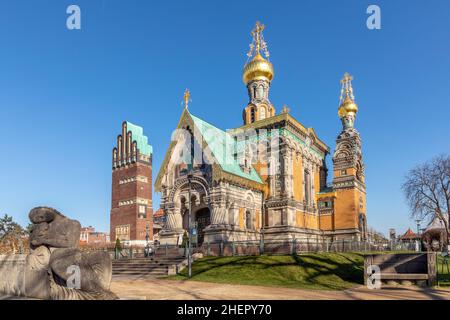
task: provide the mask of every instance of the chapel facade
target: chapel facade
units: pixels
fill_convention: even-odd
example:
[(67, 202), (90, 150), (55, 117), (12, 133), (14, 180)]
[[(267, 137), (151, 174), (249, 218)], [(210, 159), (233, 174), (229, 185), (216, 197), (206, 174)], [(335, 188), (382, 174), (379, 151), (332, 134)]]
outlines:
[(243, 73), (243, 80), (248, 92), (249, 100), (242, 113), (243, 126), (224, 131), (189, 112), (190, 92), (185, 92), (185, 106), (155, 182), (155, 190), (161, 193), (161, 208), (166, 216), (166, 223), (160, 233), (160, 243), (177, 244), (189, 226), (189, 209), (191, 205), (191, 226), (195, 226), (198, 233), (198, 243), (222, 241), (273, 240), (293, 240), (316, 242), (346, 239), (365, 241), (367, 236), (366, 205), (366, 193), (360, 136), (354, 125), (358, 108), (353, 94), (352, 77), (346, 73), (341, 81), (341, 93), (338, 115), (342, 123), (342, 129), (337, 138), (333, 156), (332, 184), (327, 184), (328, 170), (325, 159), (331, 150), (317, 135), (314, 129), (306, 127), (289, 114), (289, 110), (285, 105), (279, 113), (270, 101), (270, 86), (275, 74), (263, 36), (264, 25), (257, 23), (251, 34), (253, 39)]

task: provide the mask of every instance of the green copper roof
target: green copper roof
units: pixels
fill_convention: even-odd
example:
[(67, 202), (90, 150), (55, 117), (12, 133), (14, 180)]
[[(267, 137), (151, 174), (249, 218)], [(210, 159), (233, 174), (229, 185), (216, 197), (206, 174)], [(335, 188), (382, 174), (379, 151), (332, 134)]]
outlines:
[(153, 149), (151, 145), (148, 142), (148, 138), (143, 133), (143, 128), (132, 123), (127, 121), (126, 123), (127, 125), (127, 130), (131, 132), (133, 141), (136, 141), (137, 145), (138, 151), (142, 154), (149, 156), (153, 153)]
[(240, 166), (237, 160), (235, 160), (233, 155), (234, 139), (230, 134), (195, 116), (190, 113), (195, 125), (202, 135), (210, 150), (221, 167), (223, 171), (233, 174), (237, 176), (251, 180), (259, 183), (263, 183), (260, 177), (254, 168), (252, 167), (249, 173), (243, 171)]

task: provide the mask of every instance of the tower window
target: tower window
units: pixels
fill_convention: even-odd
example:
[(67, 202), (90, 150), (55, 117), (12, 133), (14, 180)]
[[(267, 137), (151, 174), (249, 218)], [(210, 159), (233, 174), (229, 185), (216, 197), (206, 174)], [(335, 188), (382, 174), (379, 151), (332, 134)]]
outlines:
[(332, 204), (331, 201), (320, 201), (319, 203), (319, 207), (322, 208), (326, 209), (327, 208), (332, 208)]
[(265, 107), (261, 107), (260, 110), (260, 118), (261, 120), (266, 118), (266, 111)]
[(255, 110), (252, 106), (251, 111), (251, 121), (252, 123), (255, 122)]
[(347, 170), (345, 169), (343, 170), (341, 170), (341, 175), (347, 175)]
[(264, 89), (262, 85), (261, 85), (257, 87), (256, 96), (257, 99), (262, 99), (264, 95)]
[(138, 217), (141, 218), (146, 218), (146, 206), (142, 205), (140, 205), (139, 208), (139, 212)]

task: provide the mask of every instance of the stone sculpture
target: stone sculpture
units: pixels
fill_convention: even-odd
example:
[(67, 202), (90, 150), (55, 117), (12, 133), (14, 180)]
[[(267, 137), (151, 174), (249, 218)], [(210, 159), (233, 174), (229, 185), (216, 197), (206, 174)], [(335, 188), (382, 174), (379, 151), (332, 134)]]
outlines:
[(99, 299), (117, 299), (116, 295), (109, 290), (112, 274), (112, 264), (108, 252), (82, 252), (78, 247), (81, 226), (79, 222), (68, 218), (53, 208), (43, 207), (38, 207), (30, 210), (29, 217), (32, 223), (30, 234), (30, 248), (32, 252), (24, 258), (24, 262), (20, 265), (16, 262), (10, 270), (6, 267), (0, 268), (1, 277), (12, 277), (6, 272), (13, 272), (12, 278), (0, 285), (0, 290), (7, 294), (24, 296), (33, 298), (59, 300), (64, 299), (84, 300)]

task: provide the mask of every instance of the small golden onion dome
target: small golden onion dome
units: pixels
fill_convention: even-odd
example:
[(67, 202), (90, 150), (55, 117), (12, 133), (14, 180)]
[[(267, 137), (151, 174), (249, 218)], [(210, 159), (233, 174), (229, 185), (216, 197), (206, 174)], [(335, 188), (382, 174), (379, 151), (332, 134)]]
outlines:
[(346, 115), (348, 114), (352, 114), (354, 115), (357, 113), (358, 109), (358, 105), (347, 96), (341, 105), (338, 110), (338, 114), (341, 118)]
[(274, 70), (272, 64), (264, 58), (258, 53), (251, 61), (244, 66), (243, 76), (243, 80), (246, 85), (251, 81), (256, 80), (266, 80), (270, 82), (273, 78), (274, 74)]

